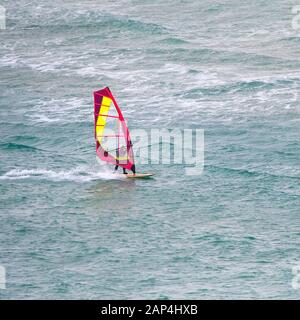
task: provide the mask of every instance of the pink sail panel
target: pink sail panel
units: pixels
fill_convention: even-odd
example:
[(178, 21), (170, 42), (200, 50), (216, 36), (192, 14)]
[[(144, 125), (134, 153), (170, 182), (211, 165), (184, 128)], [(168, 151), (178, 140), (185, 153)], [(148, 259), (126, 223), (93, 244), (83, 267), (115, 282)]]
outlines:
[(94, 92), (94, 116), (95, 122), (94, 122), (96, 146), (96, 152), (99, 158), (102, 160), (112, 164), (117, 165), (130, 170), (134, 164), (134, 159), (132, 145), (128, 128), (127, 127), (121, 111), (109, 88), (107, 87), (98, 91)]

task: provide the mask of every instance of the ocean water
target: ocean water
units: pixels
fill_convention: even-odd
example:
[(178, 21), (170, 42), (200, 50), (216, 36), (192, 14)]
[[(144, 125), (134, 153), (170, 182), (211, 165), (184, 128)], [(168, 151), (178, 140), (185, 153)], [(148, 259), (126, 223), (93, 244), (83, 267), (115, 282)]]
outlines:
[[(300, 299), (300, 289), (292, 285), (293, 277), (292, 268), (300, 264), (300, 105), (300, 30), (292, 26), (294, 1), (188, 0), (57, 1), (0, 1), (6, 9), (6, 30), (0, 30), (0, 222), (0, 265), (6, 269), (6, 289), (0, 289), (0, 299), (134, 299)], [(205, 130), (205, 168), (201, 176), (184, 175), (184, 165), (177, 164), (139, 165), (138, 171), (155, 171), (155, 179), (128, 181), (112, 175), (112, 168), (101, 166), (96, 162), (93, 130), (93, 91), (108, 85), (119, 102), (130, 129), (171, 128), (200, 128)]]

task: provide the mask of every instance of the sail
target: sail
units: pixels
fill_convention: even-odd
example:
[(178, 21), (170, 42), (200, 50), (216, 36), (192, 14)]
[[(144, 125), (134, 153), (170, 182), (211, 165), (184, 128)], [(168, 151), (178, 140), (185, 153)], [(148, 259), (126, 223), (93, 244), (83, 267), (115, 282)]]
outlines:
[(130, 170), (134, 164), (134, 159), (132, 145), (128, 129), (121, 111), (109, 88), (107, 87), (98, 91), (94, 92), (94, 109), (95, 129), (96, 151), (97, 154), (100, 159), (109, 163), (117, 165)]

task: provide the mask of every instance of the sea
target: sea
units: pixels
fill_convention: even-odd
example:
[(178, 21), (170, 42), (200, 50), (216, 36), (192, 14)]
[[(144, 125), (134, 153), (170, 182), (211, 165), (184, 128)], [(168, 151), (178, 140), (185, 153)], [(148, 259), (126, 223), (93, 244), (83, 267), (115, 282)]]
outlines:
[[(0, 0), (0, 299), (300, 299), (300, 291), (300, 10), (299, 1), (231, 0), (124, 0), (116, 1)], [(107, 86), (111, 89), (126, 119), (129, 130), (178, 129), (199, 129), (204, 131), (204, 165), (200, 174), (187, 175), (185, 163), (138, 163), (140, 156), (136, 154), (137, 172), (155, 172), (153, 179), (126, 179), (121, 175), (113, 174), (113, 166), (100, 163), (96, 159), (94, 133), (93, 92)], [(160, 148), (166, 143), (158, 142), (157, 146), (149, 144), (147, 148)]]

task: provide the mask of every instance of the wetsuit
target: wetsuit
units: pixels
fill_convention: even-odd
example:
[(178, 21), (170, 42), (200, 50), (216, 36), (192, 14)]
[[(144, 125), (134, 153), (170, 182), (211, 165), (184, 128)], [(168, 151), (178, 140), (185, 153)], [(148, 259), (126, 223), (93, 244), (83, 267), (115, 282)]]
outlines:
[[(119, 158), (120, 154), (118, 149), (116, 149), (116, 162), (115, 171), (117, 171), (119, 166)], [(123, 174), (127, 174), (126, 170), (123, 166)]]
[[(135, 165), (134, 163), (131, 168), (131, 171), (134, 173), (132, 174), (136, 174), (136, 170)], [(129, 142), (130, 147), (133, 147), (132, 141), (130, 139)]]
[[(120, 155), (121, 157), (125, 155), (126, 155), (126, 151), (121, 149), (121, 156), (120, 153), (119, 149), (116, 149), (116, 162), (115, 171), (117, 171), (119, 166), (119, 159)], [(134, 164), (133, 164), (130, 170), (134, 173), (132, 174), (136, 174), (136, 169)], [(127, 174), (125, 167), (124, 169), (123, 167), (123, 173), (126, 174)], [(132, 143), (130, 139), (129, 143), (132, 148)]]
[(135, 164), (133, 164), (131, 168), (131, 170), (133, 173), (134, 175), (136, 173), (135, 168)]

